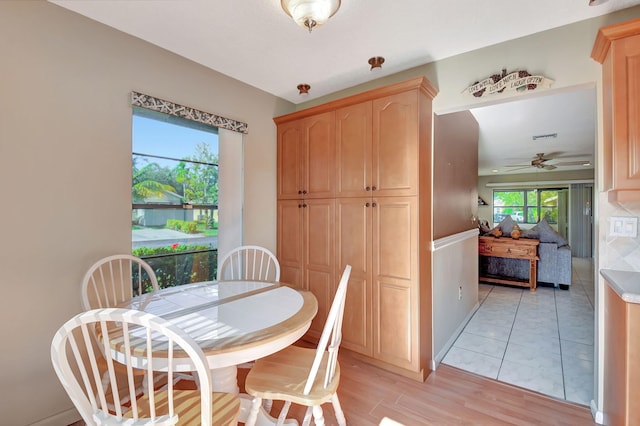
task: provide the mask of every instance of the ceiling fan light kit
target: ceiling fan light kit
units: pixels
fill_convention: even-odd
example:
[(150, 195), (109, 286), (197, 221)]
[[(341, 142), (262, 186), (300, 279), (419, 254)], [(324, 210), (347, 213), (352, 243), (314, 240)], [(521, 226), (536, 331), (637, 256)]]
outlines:
[(338, 10), (341, 4), (341, 0), (281, 0), (281, 7), (288, 15), (292, 17), (297, 24), (311, 32), (313, 28), (318, 27), (326, 23), (330, 17), (334, 15)]

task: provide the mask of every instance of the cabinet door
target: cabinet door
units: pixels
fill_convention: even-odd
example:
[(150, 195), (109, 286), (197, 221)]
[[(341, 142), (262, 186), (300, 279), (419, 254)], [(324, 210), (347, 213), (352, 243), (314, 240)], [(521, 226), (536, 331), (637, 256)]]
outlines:
[(304, 219), (305, 248), (304, 255), (305, 259), (304, 274), (304, 281), (308, 289), (316, 296), (318, 303), (318, 312), (311, 324), (308, 335), (316, 340), (320, 338), (337, 286), (334, 273), (335, 265), (335, 241), (334, 237), (335, 223), (335, 199), (312, 199), (305, 200), (303, 209)]
[(335, 183), (336, 168), (335, 161), (335, 114), (333, 111), (306, 118), (305, 121), (305, 141), (306, 147), (304, 151), (305, 155), (303, 162), (304, 166), (304, 183), (303, 194), (305, 198), (333, 198), (335, 193), (334, 187)]
[(280, 264), (281, 274), (280, 281), (291, 285), (301, 289), (306, 289), (303, 280), (303, 269), (304, 265), (303, 248), (304, 237), (303, 228), (303, 200), (279, 200), (277, 204), (277, 257)]
[(277, 131), (277, 195), (278, 199), (297, 199), (302, 197), (303, 183), (303, 170), (304, 166), (303, 162), (305, 145), (304, 140), (305, 137), (304, 120), (298, 120), (279, 125)]
[(417, 371), (419, 367), (418, 327), (419, 309), (417, 284), (418, 280), (418, 232), (417, 197), (375, 197), (373, 210), (373, 304), (374, 358), (410, 370)]
[(346, 348), (365, 355), (372, 356), (372, 338), (371, 305), (372, 301), (371, 286), (371, 249), (371, 210), (371, 198), (338, 198), (336, 202), (337, 244), (337, 261), (336, 276), (340, 275), (347, 264), (352, 266), (346, 297), (343, 324), (343, 336), (342, 345)]
[(418, 160), (418, 91), (410, 91), (373, 100), (372, 160), (373, 180), (372, 184), (375, 188), (374, 196), (408, 196), (417, 194)]
[(372, 138), (372, 103), (369, 101), (364, 103), (349, 106), (336, 110), (336, 150), (337, 170), (336, 197), (359, 197), (370, 196), (370, 192), (367, 192), (367, 188), (371, 189), (372, 183), (372, 154), (371, 150)]
[(640, 58), (640, 35), (613, 41), (612, 49), (612, 60), (614, 72), (613, 77), (613, 141), (613, 168), (614, 180), (613, 184), (615, 189), (640, 189), (640, 119)]

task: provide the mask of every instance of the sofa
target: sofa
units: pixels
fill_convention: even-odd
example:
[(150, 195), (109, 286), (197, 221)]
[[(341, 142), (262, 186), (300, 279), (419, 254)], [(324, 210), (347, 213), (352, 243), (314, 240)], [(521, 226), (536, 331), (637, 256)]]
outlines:
[[(521, 238), (533, 238), (539, 240), (537, 270), (537, 283), (547, 283), (565, 290), (571, 285), (572, 269), (572, 253), (567, 241), (554, 230), (543, 218), (535, 227), (528, 231), (523, 232)], [(480, 275), (496, 275), (513, 277), (525, 280), (529, 278), (529, 261), (525, 260), (495, 257), (479, 256)], [(500, 227), (504, 236), (508, 238), (515, 223), (508, 215), (496, 228)]]

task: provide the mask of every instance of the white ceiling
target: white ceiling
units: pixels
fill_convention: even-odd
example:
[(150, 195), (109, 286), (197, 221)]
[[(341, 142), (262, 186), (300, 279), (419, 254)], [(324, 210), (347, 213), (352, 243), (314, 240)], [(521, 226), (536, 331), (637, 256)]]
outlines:
[[(588, 6), (588, 0), (539, 0), (535, 1), (485, 0), (401, 0), (344, 0), (340, 9), (326, 24), (310, 33), (296, 25), (281, 8), (279, 0), (226, 1), (220, 0), (50, 0), (51, 2), (154, 44), (269, 93), (295, 103), (300, 103), (413, 67), (498, 43), (640, 4), (640, 0), (610, 0), (598, 6)], [(549, 122), (534, 124), (541, 114), (517, 110), (514, 103), (478, 109), (474, 112), (481, 125), (480, 168), (485, 170), (509, 164), (526, 164), (538, 153), (562, 152), (569, 155), (593, 152), (595, 101), (591, 110), (577, 94), (562, 101), (552, 101), (542, 107)], [(532, 134), (558, 132), (558, 140), (536, 144), (530, 140)], [(384, 56), (385, 62), (380, 72), (370, 73), (367, 59), (373, 56)], [(309, 97), (301, 99), (296, 88), (299, 83), (311, 84)], [(539, 99), (520, 103), (528, 108), (539, 107), (545, 100)], [(525, 125), (516, 127), (514, 123), (526, 116), (530, 118)], [(579, 103), (566, 104), (571, 98)], [(501, 151), (490, 150), (497, 145)], [(552, 111), (561, 104), (564, 108)], [(490, 163), (499, 157), (499, 163)]]

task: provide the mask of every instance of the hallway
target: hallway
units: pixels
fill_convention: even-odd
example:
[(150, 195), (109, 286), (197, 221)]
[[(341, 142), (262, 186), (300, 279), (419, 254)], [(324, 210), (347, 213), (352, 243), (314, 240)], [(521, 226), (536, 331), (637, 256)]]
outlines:
[(480, 283), (479, 288), (480, 306), (446, 355), (442, 362), (483, 376), (519, 386), (557, 398), (588, 406), (593, 396), (594, 332), (594, 286), (593, 261), (589, 258), (572, 258), (572, 284), (568, 290), (562, 290), (551, 287), (540, 287), (533, 293), (526, 289)]

